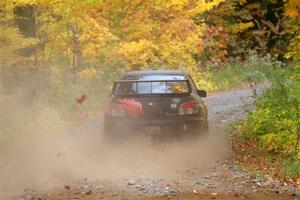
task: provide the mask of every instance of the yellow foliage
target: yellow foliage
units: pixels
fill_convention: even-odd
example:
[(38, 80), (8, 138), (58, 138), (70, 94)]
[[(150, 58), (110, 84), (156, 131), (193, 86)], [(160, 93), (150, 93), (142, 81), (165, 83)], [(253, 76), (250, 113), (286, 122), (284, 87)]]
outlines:
[(155, 7), (157, 10), (161, 10), (172, 9), (175, 11), (182, 11), (189, 2), (189, 0), (156, 0), (155, 3)]
[(49, 59), (55, 58), (65, 55), (70, 61), (74, 52), (82, 52), (83, 59), (87, 57), (90, 62), (97, 60), (100, 54), (108, 50), (106, 45), (119, 39), (110, 32), (107, 21), (100, 15), (101, 5), (102, 4), (90, 3), (84, 0), (74, 1), (58, 1), (44, 0), (38, 1), (37, 5), (41, 11), (42, 15), (37, 18), (41, 25), (38, 33), (52, 42), (46, 44), (45, 49), (48, 49), (51, 53)]
[(243, 22), (239, 23), (237, 23), (230, 25), (230, 27), (228, 28), (230, 28), (232, 33), (239, 33), (244, 31), (254, 26), (254, 23), (252, 22), (241, 23)]
[(201, 0), (199, 1), (197, 6), (191, 10), (190, 11), (191, 14), (196, 14), (205, 12), (210, 10), (214, 8), (215, 7), (216, 7), (220, 4), (226, 0), (216, 0), (208, 1), (208, 2), (204, 0)]
[(34, 5), (41, 14), (37, 16), (36, 20), (39, 25), (37, 34), (43, 45), (43, 52), (38, 55), (48, 62), (62, 61), (68, 62), (69, 66), (78, 62), (74, 58), (80, 56), (82, 60), (92, 63), (99, 61), (99, 57), (103, 57), (121, 55), (128, 64), (128, 69), (137, 69), (150, 67), (163, 66), (170, 68), (178, 68), (195, 67), (196, 63), (194, 56), (200, 54), (203, 50), (203, 44), (202, 39), (204, 30), (201, 24), (196, 24), (193, 18), (194, 14), (207, 11), (219, 5), (223, 0), (204, 1), (190, 0), (134, 0), (116, 1), (112, 0), (102, 1), (87, 0), (69, 1), (64, 0), (60, 1), (46, 0), (17, 0), (9, 4), (11, 10), (20, 5)]
[(137, 42), (132, 42), (122, 43), (120, 47), (120, 54), (128, 61), (130, 70), (140, 68), (144, 66), (144, 65), (148, 63), (155, 62), (156, 57), (155, 55), (157, 50), (158, 50), (156, 46), (150, 41), (146, 40), (140, 40)]
[(188, 71), (189, 73), (193, 78), (195, 82), (195, 83), (199, 89), (201, 88), (205, 88), (205, 90), (209, 91), (213, 91), (217, 89), (218, 89), (217, 85), (214, 85), (212, 79), (213, 74), (210, 72), (202, 72), (198, 70), (195, 68), (188, 68)]
[(195, 3), (195, 0), (161, 0), (153, 1), (149, 0), (141, 1), (132, 1), (124, 3), (121, 1), (116, 2), (111, 0), (104, 3), (104, 11), (107, 15), (106, 18), (114, 18), (111, 28), (112, 32), (117, 34), (122, 41), (120, 47), (120, 53), (125, 59), (129, 65), (128, 69), (138, 69), (150, 67), (181, 68), (191, 66), (195, 66), (196, 62), (192, 56), (201, 53), (203, 49), (202, 40), (203, 29), (201, 29), (201, 25), (196, 24), (189, 12)]
[(298, 80), (300, 79), (300, 1), (298, 0), (290, 0), (285, 3), (286, 15), (291, 19), (285, 24), (294, 36), (295, 37), (290, 40), (289, 47), (289, 51), (286, 55), (286, 57), (291, 58), (293, 59), (294, 63), (295, 74), (292, 77)]
[(30, 57), (24, 57), (18, 54), (17, 51), (23, 48), (34, 46), (36, 44), (36, 40), (33, 38), (23, 38), (16, 28), (12, 27), (7, 27), (3, 26), (2, 27), (0, 23), (0, 68), (7, 68), (17, 64), (21, 64), (22, 63), (31, 61), (33, 59)]

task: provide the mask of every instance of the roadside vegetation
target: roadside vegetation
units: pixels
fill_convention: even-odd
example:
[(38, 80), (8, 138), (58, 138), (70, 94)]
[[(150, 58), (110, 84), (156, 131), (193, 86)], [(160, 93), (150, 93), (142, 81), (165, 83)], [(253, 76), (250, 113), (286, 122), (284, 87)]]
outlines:
[(233, 148), (236, 154), (235, 157), (239, 163), (254, 173), (261, 173), (280, 180), (288, 181), (294, 184), (299, 184), (300, 170), (300, 153), (299, 146), (300, 134), (299, 130), (300, 124), (300, 119), (299, 115), (300, 107), (300, 84), (299, 80), (288, 79), (284, 74), (279, 75), (277, 73), (272, 83), (271, 87), (265, 90), (262, 95), (254, 100), (255, 105), (255, 109), (249, 112), (248, 116), (244, 119), (233, 125)]
[(240, 57), (230, 58), (225, 62), (220, 70), (218, 63), (207, 63), (207, 67), (210, 69), (199, 73), (196, 79), (197, 86), (200, 88), (203, 88), (210, 92), (230, 89), (243, 86), (249, 86), (251, 83), (254, 84), (266, 81), (268, 81), (268, 77), (273, 76), (277, 74), (284, 74), (289, 73), (284, 63), (280, 61), (275, 57), (268, 54), (264, 56), (259, 56), (254, 53), (250, 53), (247, 58), (242, 61)]

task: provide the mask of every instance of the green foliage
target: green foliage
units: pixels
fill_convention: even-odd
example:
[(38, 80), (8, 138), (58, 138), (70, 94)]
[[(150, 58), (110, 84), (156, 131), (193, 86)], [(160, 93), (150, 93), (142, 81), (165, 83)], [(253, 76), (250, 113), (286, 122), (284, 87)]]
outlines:
[[(231, 50), (231, 54), (244, 56), (248, 49), (255, 50), (258, 54), (262, 54), (264, 55), (268, 53), (273, 55), (278, 54), (282, 60), (287, 49), (285, 48), (288, 46), (289, 40), (292, 37), (288, 31), (284, 28), (284, 24), (286, 20), (286, 10), (283, 9), (284, 3), (280, 0), (267, 1), (251, 0), (247, 0), (243, 1), (236, 1), (235, 10), (234, 14), (227, 20), (242, 24), (236, 27), (240, 27), (243, 29), (237, 33), (236, 37), (232, 41)], [(228, 26), (233, 28), (236, 26)]]
[(272, 83), (272, 86), (265, 91), (263, 95), (256, 100), (256, 109), (248, 114), (248, 122), (243, 133), (245, 137), (253, 138), (259, 141), (263, 148), (270, 152), (287, 156), (293, 156), (299, 152), (299, 147), (297, 146), (299, 142), (299, 138), (300, 114), (300, 97), (299, 92), (300, 86), (300, 82), (290, 80), (281, 74), (276, 76)]
[(244, 84), (248, 85), (251, 83), (256, 83), (264, 81), (272, 77), (277, 73), (284, 73), (288, 70), (283, 69), (284, 64), (268, 54), (265, 56), (261, 57), (256, 54), (250, 54), (248, 58), (243, 61), (239, 57), (233, 58), (228, 59), (226, 63), (221, 67), (218, 61), (214, 62), (208, 62), (206, 65), (207, 70), (203, 71), (191, 71), (192, 75), (196, 81), (198, 88), (204, 88), (209, 91), (222, 90), (228, 89), (240, 86)]
[(299, 161), (300, 159), (296, 161), (290, 165), (286, 171), (286, 176), (290, 178), (296, 177), (300, 177), (300, 161)]

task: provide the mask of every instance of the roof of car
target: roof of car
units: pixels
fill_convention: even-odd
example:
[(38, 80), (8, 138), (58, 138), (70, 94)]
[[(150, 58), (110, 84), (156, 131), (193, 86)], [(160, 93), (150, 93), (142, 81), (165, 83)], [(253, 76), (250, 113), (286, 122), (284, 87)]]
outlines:
[(152, 74), (172, 74), (170, 75), (175, 74), (181, 74), (186, 75), (186, 73), (182, 71), (178, 70), (143, 70), (139, 71), (134, 71), (126, 72), (125, 75), (137, 75)]
[(131, 71), (124, 73), (121, 79), (126, 79), (126, 77), (130, 76), (149, 75), (184, 75), (186, 79), (187, 77), (187, 73), (183, 71), (177, 70), (143, 70), (139, 71)]

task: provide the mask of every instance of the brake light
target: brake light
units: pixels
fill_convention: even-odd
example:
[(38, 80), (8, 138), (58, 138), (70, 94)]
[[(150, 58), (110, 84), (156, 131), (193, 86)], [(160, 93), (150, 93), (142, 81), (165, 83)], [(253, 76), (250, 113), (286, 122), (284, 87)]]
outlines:
[(183, 103), (179, 106), (178, 113), (180, 115), (190, 115), (197, 114), (199, 110), (198, 105), (196, 101), (190, 101)]
[(114, 103), (110, 103), (108, 109), (108, 114), (112, 116), (116, 116), (123, 117), (127, 115), (127, 113), (123, 105), (121, 104)]

